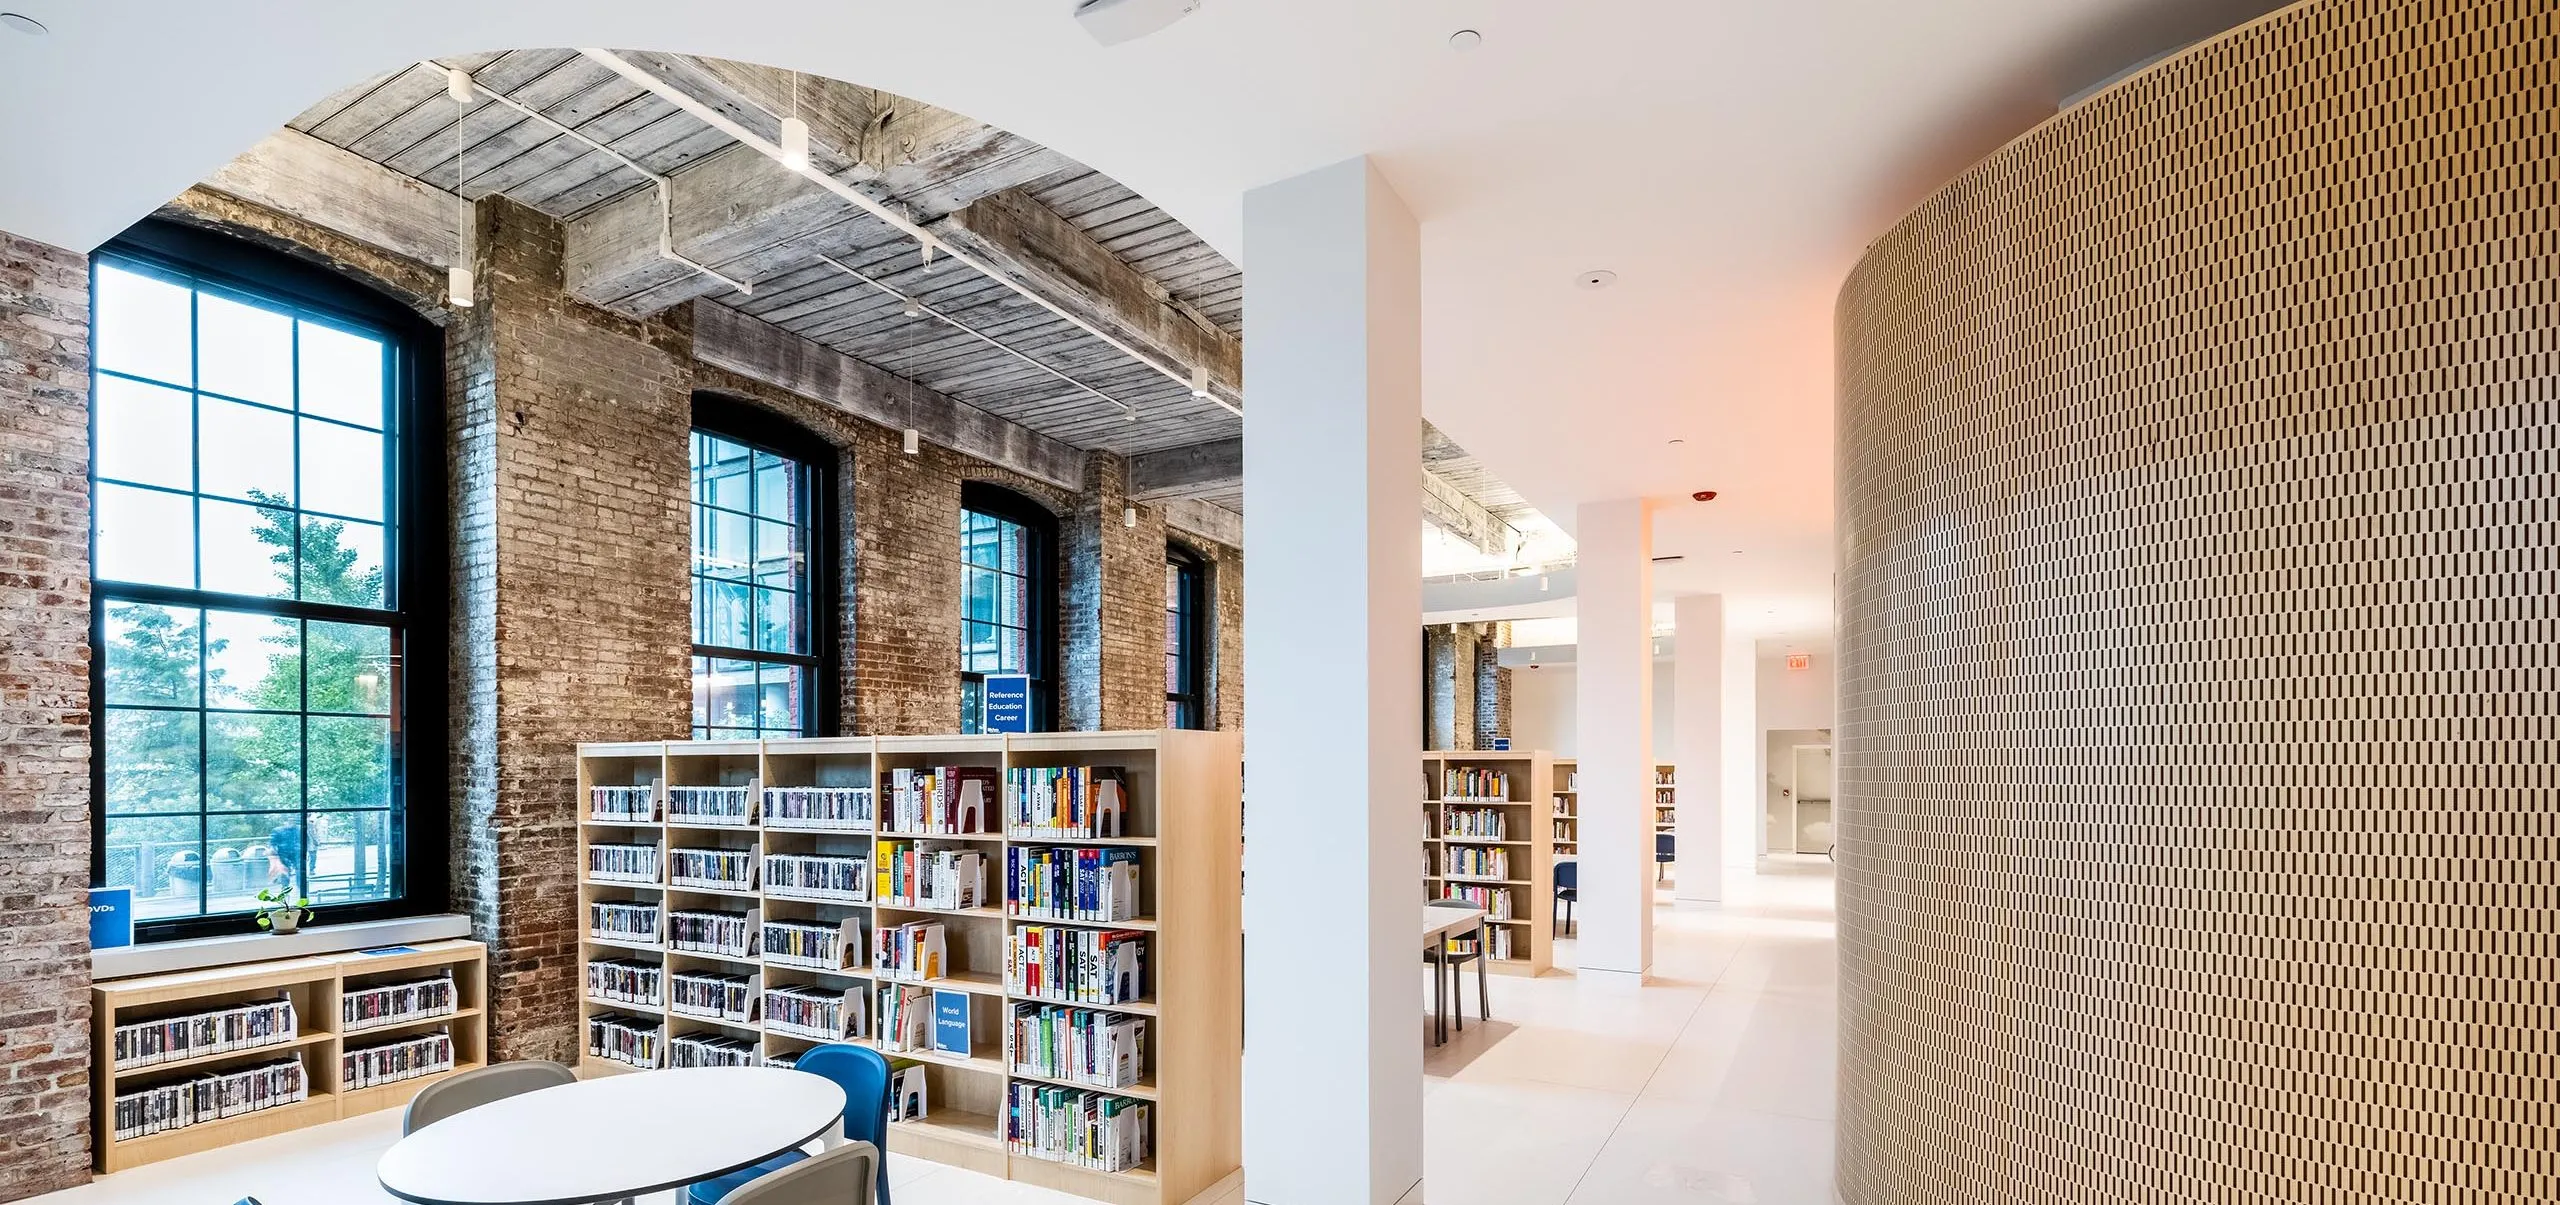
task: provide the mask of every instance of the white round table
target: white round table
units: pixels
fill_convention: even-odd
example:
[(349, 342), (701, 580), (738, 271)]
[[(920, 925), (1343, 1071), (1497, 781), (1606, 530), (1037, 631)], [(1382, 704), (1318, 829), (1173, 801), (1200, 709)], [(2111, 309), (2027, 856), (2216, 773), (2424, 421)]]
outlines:
[(505, 1098), (440, 1120), (400, 1139), (378, 1162), (378, 1182), (393, 1196), (422, 1205), (584, 1205), (673, 1189), (736, 1171), (797, 1147), (838, 1125), (848, 1102), (842, 1088), (824, 1077), (783, 1068), (699, 1068), (612, 1075)]

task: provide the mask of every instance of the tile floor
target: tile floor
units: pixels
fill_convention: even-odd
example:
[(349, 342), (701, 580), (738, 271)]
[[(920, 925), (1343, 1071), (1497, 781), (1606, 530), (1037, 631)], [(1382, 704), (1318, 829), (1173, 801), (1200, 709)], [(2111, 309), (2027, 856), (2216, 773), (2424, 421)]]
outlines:
[[(1585, 988), (1569, 976), (1493, 981), (1495, 1023), (1474, 1024), (1426, 1059), (1426, 1188), (1433, 1205), (1827, 1205), (1831, 1200), (1836, 991), (1831, 868), (1817, 858), (1774, 860), (1736, 883), (1735, 901), (1722, 907), (1659, 902), (1654, 976), (1640, 992)], [(30, 1205), (225, 1205), (252, 1194), (268, 1205), (347, 1205), (392, 1201), (373, 1181), (373, 1162), (397, 1134), (397, 1112), (384, 1112), (153, 1165), (35, 1200)], [(1076, 1199), (910, 1158), (890, 1165), (897, 1205), (1071, 1205)], [(1197, 1205), (1244, 1205), (1240, 1192)], [(1572, 941), (1559, 941), (1559, 961), (1570, 965)]]

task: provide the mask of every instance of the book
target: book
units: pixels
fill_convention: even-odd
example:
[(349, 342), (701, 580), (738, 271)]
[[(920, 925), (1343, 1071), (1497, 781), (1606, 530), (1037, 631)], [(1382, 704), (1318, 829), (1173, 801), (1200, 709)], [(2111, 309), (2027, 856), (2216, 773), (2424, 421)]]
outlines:
[(966, 1059), (972, 1052), (970, 1025), (970, 998), (966, 992), (938, 990), (933, 993), (934, 1020), (933, 1039), (934, 1050)]
[(924, 1065), (912, 1060), (893, 1060), (891, 1065), (889, 1121), (922, 1119), (928, 1115), (928, 1091)]

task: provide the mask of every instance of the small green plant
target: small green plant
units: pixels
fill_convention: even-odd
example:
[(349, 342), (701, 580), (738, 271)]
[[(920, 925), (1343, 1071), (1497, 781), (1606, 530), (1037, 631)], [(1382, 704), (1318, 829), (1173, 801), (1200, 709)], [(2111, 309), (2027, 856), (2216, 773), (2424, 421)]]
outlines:
[(300, 923), (309, 919), (312, 902), (308, 897), (289, 897), (283, 892), (271, 889), (262, 889), (255, 895), (260, 907), (256, 920), (258, 927), (278, 933), (296, 932)]

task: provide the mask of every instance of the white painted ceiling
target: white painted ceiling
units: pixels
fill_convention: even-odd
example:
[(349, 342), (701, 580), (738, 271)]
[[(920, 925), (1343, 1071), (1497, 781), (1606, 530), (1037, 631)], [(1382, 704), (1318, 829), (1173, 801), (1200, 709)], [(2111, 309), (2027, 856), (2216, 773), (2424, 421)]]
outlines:
[[(253, 6), (185, 0), (0, 0), (52, 27), (42, 39), (0, 32), (0, 228), (75, 249), (95, 246), (335, 90), (419, 57), (518, 47), (597, 45), (677, 51), (770, 63), (882, 88), (988, 121), (1071, 155), (1153, 200), (1247, 270), (1240, 201), (1245, 190), (1356, 154), (1373, 154), (1425, 226), (1426, 416), (1570, 531), (1578, 503), (1642, 494), (1666, 499), (1656, 552), (1684, 556), (1656, 574), (1664, 592), (1718, 589), (1789, 631), (1829, 615), (1832, 509), (1831, 335), (1833, 295), (1864, 245), (1941, 181), (2117, 69), (2275, 6), (2264, 0), (1217, 0), (1161, 35), (1106, 51), (1070, 20), (1071, 0), (454, 0), (430, 4), (265, 0)], [(1576, 289), (1575, 275), (1599, 267), (1620, 274), (1610, 290)], [(1462, 27), (1483, 32), (1481, 48), (1460, 54), (1446, 40)]]

